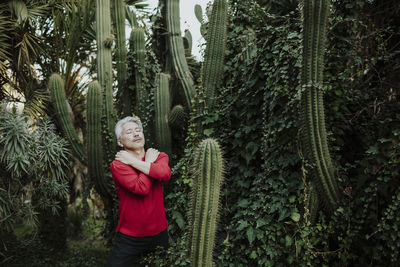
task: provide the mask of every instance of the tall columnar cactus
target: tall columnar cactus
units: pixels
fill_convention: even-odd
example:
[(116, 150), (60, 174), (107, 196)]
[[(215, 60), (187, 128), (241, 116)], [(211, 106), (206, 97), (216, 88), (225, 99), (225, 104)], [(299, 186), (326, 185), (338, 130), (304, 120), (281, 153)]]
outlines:
[(118, 95), (122, 97), (123, 114), (129, 115), (130, 103), (130, 99), (127, 92), (126, 88), (127, 74), (127, 59), (126, 38), (125, 29), (126, 11), (125, 0), (114, 0), (114, 15), (116, 38), (116, 66), (117, 70), (118, 90)]
[(137, 103), (135, 113), (143, 120), (146, 104), (148, 98), (148, 94), (143, 80), (145, 76), (145, 59), (146, 55), (145, 46), (145, 38), (144, 29), (139, 27), (134, 29), (131, 33), (131, 40), (135, 53), (134, 52), (135, 64), (135, 71), (134, 69), (135, 77), (136, 103)]
[(209, 107), (213, 106), (215, 102), (215, 92), (221, 82), (221, 77), (223, 76), (224, 64), (224, 59), (227, 36), (227, 4), (226, 0), (214, 0), (206, 38), (207, 40), (207, 44), (205, 52), (204, 63), (202, 77), (203, 86), (207, 97), (206, 102)]
[(72, 148), (74, 154), (82, 163), (86, 163), (86, 153), (84, 147), (82, 143), (79, 139), (76, 133), (70, 116), (68, 110), (68, 104), (65, 93), (64, 82), (59, 74), (52, 74), (49, 80), (49, 87), (53, 101), (53, 104), (56, 111), (56, 115), (61, 125), (63, 132)]
[(97, 65), (98, 79), (101, 86), (104, 91), (105, 98), (104, 99), (104, 114), (106, 119), (107, 135), (108, 135), (106, 139), (107, 143), (108, 161), (111, 161), (114, 157), (116, 149), (116, 143), (114, 135), (115, 119), (115, 112), (113, 106), (112, 67), (112, 51), (111, 51), (113, 40), (113, 36), (111, 33), (111, 23), (110, 4), (110, 0), (96, 0), (96, 28), (97, 50)]
[(157, 142), (160, 147), (161, 151), (163, 151), (169, 155), (171, 155), (171, 132), (167, 122), (167, 119), (171, 104), (170, 98), (169, 85), (169, 78), (167, 74), (161, 73), (156, 74), (156, 86), (154, 94), (155, 100), (155, 124), (156, 138)]
[(103, 167), (103, 156), (102, 133), (101, 123), (103, 102), (102, 97), (102, 90), (100, 84), (96, 81), (89, 84), (87, 99), (87, 141), (88, 163), (88, 167), (89, 175), (94, 182), (97, 190), (102, 197), (110, 195), (110, 189), (109, 185), (106, 181), (106, 179)]
[(219, 144), (213, 139), (209, 138), (202, 141), (196, 151), (193, 163), (193, 185), (190, 205), (191, 209), (189, 214), (190, 218), (191, 255), (190, 256), (192, 266), (212, 266), (212, 255), (217, 224), (219, 204), (219, 200), (224, 171), (223, 160)]
[(308, 171), (316, 188), (320, 199), (329, 212), (336, 208), (340, 197), (340, 192), (328, 148), (326, 131), (322, 88), (323, 80), (323, 64), (326, 32), (329, 10), (330, 0), (303, 0), (303, 53), (301, 75), (301, 83), (304, 89), (301, 100), (302, 118), (302, 134), (303, 146), (305, 157), (311, 167)]
[(185, 53), (182, 36), (181, 37), (180, 23), (179, 0), (169, 0), (165, 2), (167, 6), (166, 16), (167, 16), (166, 20), (168, 32), (168, 47), (169, 47), (173, 63), (173, 69), (178, 79), (181, 83), (184, 93), (186, 101), (186, 105), (190, 111), (191, 106), (191, 102), (193, 98), (195, 90), (193, 81), (192, 76), (189, 70), (185, 55)]

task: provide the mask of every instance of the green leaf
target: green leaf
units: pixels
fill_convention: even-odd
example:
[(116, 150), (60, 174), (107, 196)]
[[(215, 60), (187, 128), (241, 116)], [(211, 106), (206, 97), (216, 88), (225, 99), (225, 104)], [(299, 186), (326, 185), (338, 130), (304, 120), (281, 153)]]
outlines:
[(375, 145), (370, 147), (366, 152), (366, 153), (374, 155), (378, 154), (379, 151), (378, 146), (376, 143)]
[(257, 254), (255, 250), (253, 250), (250, 255), (251, 260), (252, 259), (256, 259), (257, 258)]
[(249, 227), (246, 232), (246, 234), (250, 244), (252, 244), (252, 243), (254, 240), (255, 239), (254, 230), (252, 227)]
[(244, 207), (242, 208), (248, 207), (248, 200), (246, 199), (241, 199), (243, 200), (239, 201), (237, 205), (240, 207)]
[(293, 241), (293, 239), (288, 235), (286, 235), (285, 238), (285, 246), (288, 247), (292, 245)]
[(290, 217), (293, 221), (298, 222), (300, 219), (300, 214), (297, 212), (293, 212)]
[(179, 228), (183, 230), (185, 227), (185, 222), (181, 213), (175, 210), (173, 211), (172, 212), (172, 216), (175, 220), (178, 225)]
[(204, 135), (206, 135), (208, 137), (212, 134), (214, 130), (212, 128), (210, 129), (206, 129), (203, 131)]

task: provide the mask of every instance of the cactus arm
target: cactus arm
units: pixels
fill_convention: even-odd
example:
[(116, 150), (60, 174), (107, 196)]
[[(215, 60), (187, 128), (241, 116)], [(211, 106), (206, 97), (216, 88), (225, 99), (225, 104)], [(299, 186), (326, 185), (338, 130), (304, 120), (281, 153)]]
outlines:
[(209, 28), (207, 34), (207, 43), (204, 60), (204, 67), (202, 75), (203, 86), (207, 97), (206, 102), (209, 107), (213, 106), (215, 102), (215, 92), (220, 84), (224, 68), (224, 59), (227, 36), (227, 4), (226, 0), (215, 0), (213, 4), (211, 18), (210, 16)]
[(197, 19), (200, 23), (201, 24), (203, 24), (203, 14), (202, 7), (198, 4), (196, 4), (194, 8), (194, 12)]
[(170, 127), (183, 128), (186, 120), (186, 116), (187, 116), (182, 105), (175, 105), (169, 113), (168, 118), (168, 124)]
[(171, 155), (171, 132), (167, 122), (167, 118), (171, 103), (170, 98), (168, 75), (163, 73), (158, 73), (156, 76), (156, 86), (154, 95), (155, 97), (155, 122), (156, 138), (157, 142), (162, 152), (163, 150), (166, 154)]
[(67, 101), (65, 93), (64, 83), (60, 75), (56, 74), (52, 74), (49, 80), (49, 87), (51, 95), (53, 100), (53, 104), (56, 111), (56, 115), (61, 124), (62, 130), (72, 148), (74, 154), (82, 163), (86, 164), (86, 153), (84, 147), (82, 143), (79, 139), (75, 131), (71, 118), (69, 114), (67, 105)]
[(218, 143), (213, 139), (205, 139), (200, 144), (196, 151), (193, 163), (193, 167), (195, 170), (193, 174), (193, 185), (190, 205), (191, 249), (191, 253), (190, 257), (192, 266), (212, 266), (212, 256), (214, 245), (217, 225), (219, 205), (219, 200), (224, 170), (221, 150)]
[(194, 84), (191, 73), (190, 73), (186, 59), (182, 36), (181, 37), (180, 23), (179, 0), (168, 0), (167, 3), (167, 19), (166, 19), (168, 34), (168, 44), (170, 51), (172, 59), (173, 67), (174, 71), (182, 86), (185, 95), (186, 105), (189, 110), (191, 109), (191, 102), (193, 98), (195, 90), (194, 88)]
[(105, 97), (104, 100), (104, 111), (106, 123), (107, 134), (109, 135), (106, 139), (108, 148), (107, 149), (108, 153), (107, 157), (110, 162), (114, 156), (116, 149), (116, 143), (114, 135), (115, 117), (115, 113), (113, 105), (112, 70), (112, 56), (111, 47), (112, 43), (111, 26), (110, 0), (96, 0), (96, 28), (97, 50), (97, 69), (99, 82), (104, 92)]
[(306, 87), (301, 100), (302, 118), (302, 135), (306, 158), (313, 166), (311, 170), (311, 175), (320, 197), (329, 212), (336, 208), (340, 197), (340, 193), (337, 181), (334, 174), (334, 168), (331, 159), (327, 142), (323, 98), (323, 93), (321, 89), (323, 81), (323, 71), (324, 47), (329, 10), (329, 0), (303, 0), (303, 60), (301, 78), (302, 87)]
[(188, 46), (187, 51), (188, 49), (188, 54), (191, 55), (192, 51), (192, 45), (193, 41), (191, 32), (189, 30), (185, 30), (184, 35), (184, 37), (187, 41)]

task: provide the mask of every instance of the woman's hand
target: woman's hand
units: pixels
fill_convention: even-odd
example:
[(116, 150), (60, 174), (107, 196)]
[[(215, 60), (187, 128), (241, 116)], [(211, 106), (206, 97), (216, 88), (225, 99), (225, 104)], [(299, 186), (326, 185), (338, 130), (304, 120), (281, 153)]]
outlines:
[(131, 165), (135, 160), (134, 156), (132, 155), (128, 152), (124, 150), (118, 151), (115, 157), (115, 160), (117, 160), (125, 164)]
[(156, 161), (156, 160), (158, 157), (160, 153), (157, 149), (151, 148), (149, 148), (146, 152), (145, 157), (145, 161), (148, 162), (152, 163), (152, 162)]

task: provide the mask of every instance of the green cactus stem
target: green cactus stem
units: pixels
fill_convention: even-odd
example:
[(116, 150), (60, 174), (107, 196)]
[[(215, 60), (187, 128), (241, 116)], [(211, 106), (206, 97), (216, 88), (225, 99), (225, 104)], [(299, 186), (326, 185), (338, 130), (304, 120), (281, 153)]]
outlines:
[(122, 101), (123, 111), (124, 115), (129, 115), (130, 100), (125, 91), (129, 90), (126, 88), (127, 74), (127, 59), (126, 38), (125, 29), (126, 11), (125, 0), (114, 0), (114, 14), (116, 37), (116, 66), (117, 70), (118, 90), (118, 95), (122, 97)]
[(191, 55), (192, 51), (192, 36), (190, 31), (186, 29), (184, 33), (184, 37), (185, 49), (187, 51), (186, 55), (187, 54)]
[(137, 116), (139, 116), (142, 120), (145, 112), (146, 103), (148, 98), (148, 93), (144, 84), (143, 80), (146, 74), (145, 67), (145, 59), (146, 55), (145, 44), (145, 36), (144, 29), (139, 27), (134, 29), (131, 33), (131, 43), (133, 44), (135, 65), (135, 71), (134, 69), (135, 77), (136, 103), (136, 107), (135, 111)]
[(191, 210), (189, 215), (190, 223), (191, 251), (190, 256), (191, 262), (191, 266), (213, 266), (212, 257), (218, 218), (219, 202), (221, 187), (223, 180), (223, 176), (224, 170), (222, 154), (218, 142), (210, 138), (202, 141), (196, 150), (193, 163), (193, 185), (190, 206)]
[(73, 125), (72, 120), (68, 111), (68, 104), (65, 93), (64, 82), (60, 75), (56, 74), (51, 74), (49, 81), (49, 87), (51, 95), (53, 100), (53, 104), (56, 111), (56, 115), (61, 125), (62, 130), (70, 145), (74, 154), (82, 163), (86, 164), (86, 153), (83, 145), (76, 133), (75, 129)]
[(116, 143), (114, 135), (115, 117), (115, 113), (113, 105), (112, 68), (112, 52), (109, 44), (111, 36), (111, 23), (110, 4), (110, 0), (96, 0), (96, 28), (97, 50), (97, 65), (98, 79), (101, 86), (104, 91), (105, 98), (104, 99), (104, 110), (107, 133), (107, 137), (105, 138), (107, 145), (107, 155), (108, 161), (111, 161), (114, 157), (116, 149)]
[(227, 4), (226, 0), (214, 0), (214, 1), (206, 38), (207, 42), (204, 59), (204, 63), (202, 77), (203, 86), (206, 94), (206, 102), (207, 106), (212, 107), (215, 102), (215, 93), (221, 82), (223, 76), (225, 51), (226, 47), (227, 33)]
[(88, 167), (89, 175), (92, 181), (94, 181), (96, 188), (100, 195), (106, 196), (110, 193), (108, 184), (107, 184), (105, 175), (103, 167), (103, 153), (101, 120), (102, 116), (102, 107), (103, 103), (102, 96), (102, 90), (100, 85), (97, 81), (93, 81), (95, 82), (90, 83), (88, 88), (87, 103), (87, 125), (88, 129), (87, 141), (88, 163)]
[(309, 218), (310, 222), (313, 223), (315, 222), (317, 218), (318, 212), (319, 207), (318, 194), (312, 182), (310, 182), (306, 188), (307, 199), (306, 206), (308, 208)]
[(193, 98), (195, 92), (193, 79), (187, 64), (183, 42), (183, 39), (181, 35), (180, 23), (179, 0), (170, 0), (166, 2), (167, 6), (167, 10), (166, 13), (167, 17), (166, 21), (167, 25), (168, 35), (168, 45), (171, 55), (173, 67), (174, 72), (181, 84), (183, 89), (186, 102), (186, 105), (189, 110), (191, 109), (191, 102)]
[(155, 99), (155, 124), (156, 138), (157, 142), (160, 147), (161, 151), (163, 151), (169, 155), (171, 155), (171, 149), (172, 145), (171, 136), (171, 132), (167, 122), (167, 118), (171, 103), (170, 99), (169, 84), (169, 78), (167, 74), (161, 73), (156, 74), (156, 86), (154, 95)]
[(318, 193), (318, 199), (320, 199), (328, 212), (332, 212), (337, 206), (340, 198), (340, 192), (328, 148), (327, 137), (325, 121), (322, 86), (323, 82), (323, 64), (327, 22), (328, 18), (330, 1), (326, 0), (303, 0), (303, 53), (301, 75), (301, 83), (304, 89), (301, 100), (302, 136), (304, 153), (305, 157), (311, 167), (308, 171)]
[(200, 23), (201, 24), (205, 23), (204, 22), (203, 18), (203, 14), (202, 7), (198, 4), (197, 3), (194, 7), (194, 12), (197, 19)]
[(168, 124), (170, 127), (179, 128), (183, 128), (186, 121), (187, 116), (182, 105), (175, 105), (169, 113), (168, 118)]

